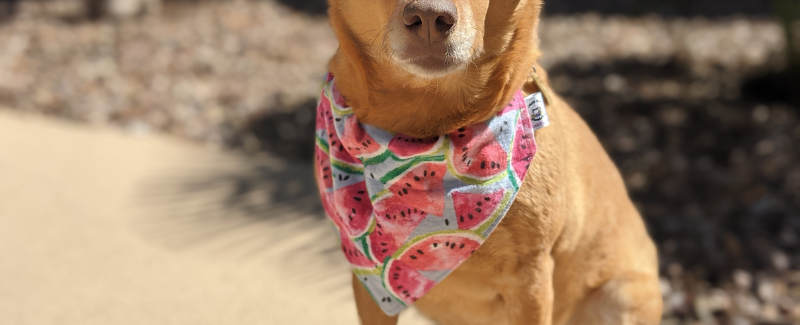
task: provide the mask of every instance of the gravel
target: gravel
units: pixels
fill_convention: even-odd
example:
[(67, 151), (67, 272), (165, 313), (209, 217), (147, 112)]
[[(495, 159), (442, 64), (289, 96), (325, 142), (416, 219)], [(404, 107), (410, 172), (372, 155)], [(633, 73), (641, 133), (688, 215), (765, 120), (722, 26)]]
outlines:
[[(800, 322), (800, 156), (799, 101), (773, 100), (748, 85), (770, 80), (785, 63), (783, 32), (777, 23), (765, 18), (680, 18), (604, 16), (584, 14), (575, 16), (546, 16), (541, 23), (541, 45), (553, 88), (565, 97), (587, 120), (621, 170), (632, 197), (644, 216), (661, 252), (662, 288), (665, 299), (665, 324), (791, 324)], [(17, 17), (0, 26), (0, 108), (66, 118), (80, 123), (118, 126), (138, 135), (157, 131), (207, 145), (252, 151), (266, 150), (297, 163), (308, 164), (314, 102), (328, 60), (338, 45), (324, 16), (299, 13), (270, 1), (165, 3), (161, 15), (128, 20), (85, 21), (75, 14), (78, 3), (61, 0), (54, 2), (21, 2)]]

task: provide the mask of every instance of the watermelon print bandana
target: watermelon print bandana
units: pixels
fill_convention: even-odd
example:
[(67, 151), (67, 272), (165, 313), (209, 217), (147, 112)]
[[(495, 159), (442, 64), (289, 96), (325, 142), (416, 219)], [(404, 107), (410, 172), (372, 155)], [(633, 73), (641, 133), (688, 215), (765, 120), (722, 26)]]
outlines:
[(335, 86), (335, 78), (328, 74), (317, 110), (316, 129), (316, 177), (324, 210), (335, 225), (341, 239), (341, 249), (357, 276), (386, 314), (395, 315), (422, 296), (474, 253), (500, 222), (512, 204), (536, 151), (533, 133), (535, 123), (546, 125), (542, 95), (525, 98), (518, 91), (509, 104), (496, 116), (484, 122), (461, 128), (449, 134), (422, 139), (389, 132), (370, 125), (360, 124)]

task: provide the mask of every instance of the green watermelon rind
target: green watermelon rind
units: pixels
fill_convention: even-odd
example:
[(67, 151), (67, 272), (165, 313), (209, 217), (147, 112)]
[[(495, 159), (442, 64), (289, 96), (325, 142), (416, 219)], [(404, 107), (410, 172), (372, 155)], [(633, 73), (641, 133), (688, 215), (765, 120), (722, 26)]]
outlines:
[(445, 161), (445, 155), (437, 155), (435, 156), (421, 156), (411, 159), (411, 161), (399, 167), (392, 170), (379, 179), (383, 184), (387, 184), (396, 179), (402, 177), (405, 173), (407, 171), (423, 162), (438, 162)]
[(328, 140), (323, 139), (318, 136), (316, 136), (316, 142), (318, 146), (322, 148), (322, 149), (326, 154), (330, 154), (329, 149), (329, 145), (327, 141)]
[[(392, 160), (400, 162), (410, 161), (414, 161), (419, 158), (424, 157), (428, 157), (435, 156), (433, 157), (443, 156), (445, 152), (441, 152), (444, 145), (440, 145), (438, 149), (434, 151), (430, 154), (426, 154), (425, 156), (412, 156), (407, 158), (403, 158), (399, 157), (390, 150), (387, 150), (381, 154), (371, 158), (361, 159), (365, 166), (374, 165), (382, 163), (391, 158)], [(447, 141), (444, 142), (447, 143)]]
[(340, 160), (336, 159), (332, 156), (330, 160), (331, 162), (331, 166), (343, 172), (356, 175), (359, 174), (363, 174), (363, 168), (349, 164)]
[(392, 194), (392, 192), (387, 189), (385, 189), (381, 191), (370, 197), (370, 200), (375, 203), (381, 199)]
[(353, 273), (360, 276), (367, 275), (371, 275), (380, 276), (383, 272), (383, 266), (384, 265), (380, 264), (375, 267), (370, 269), (364, 268), (356, 268), (352, 269)]
[(450, 173), (455, 177), (465, 183), (472, 185), (490, 185), (496, 183), (504, 178), (508, 177), (508, 169), (505, 170), (489, 179), (478, 179), (465, 176), (457, 172), (453, 163), (453, 156), (450, 149), (450, 144), (448, 141), (445, 146), (446, 154), (447, 168)]
[(367, 158), (363, 158), (361, 159), (364, 166), (367, 166), (379, 164), (385, 161), (389, 158), (394, 156), (394, 155), (391, 151), (387, 150), (384, 151), (384, 152), (379, 155), (372, 157)]

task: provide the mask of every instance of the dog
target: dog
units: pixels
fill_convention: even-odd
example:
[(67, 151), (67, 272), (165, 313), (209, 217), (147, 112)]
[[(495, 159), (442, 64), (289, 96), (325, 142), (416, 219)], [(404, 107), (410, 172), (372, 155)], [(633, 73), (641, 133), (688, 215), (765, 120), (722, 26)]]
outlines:
[[(542, 0), (329, 0), (329, 18), (340, 46), (328, 65), (342, 97), (347, 101), (359, 122), (395, 133), (421, 138), (435, 137), (494, 117), (520, 89), (526, 94), (544, 92), (551, 126), (534, 132), (538, 151), (508, 212), (490, 236), (467, 260), (413, 304), (437, 324), (615, 324), (658, 325), (662, 310), (656, 249), (628, 195), (620, 174), (587, 125), (565, 101), (549, 91), (546, 72), (536, 63), (539, 56), (537, 30)], [(352, 286), (361, 323), (368, 325), (397, 324), (398, 316), (387, 316), (354, 273)]]

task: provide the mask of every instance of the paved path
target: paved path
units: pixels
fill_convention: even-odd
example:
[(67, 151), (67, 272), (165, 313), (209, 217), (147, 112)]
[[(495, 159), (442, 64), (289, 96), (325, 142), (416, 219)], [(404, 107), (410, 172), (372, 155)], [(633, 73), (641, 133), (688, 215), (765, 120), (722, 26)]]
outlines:
[[(0, 318), (4, 324), (26, 325), (207, 324), (357, 324), (346, 265), (338, 252), (332, 230), (320, 215), (307, 166), (266, 158), (243, 157), (157, 136), (134, 137), (115, 130), (93, 128), (0, 110), (0, 295)], [(428, 324), (413, 310), (401, 317), (401, 324)]]

